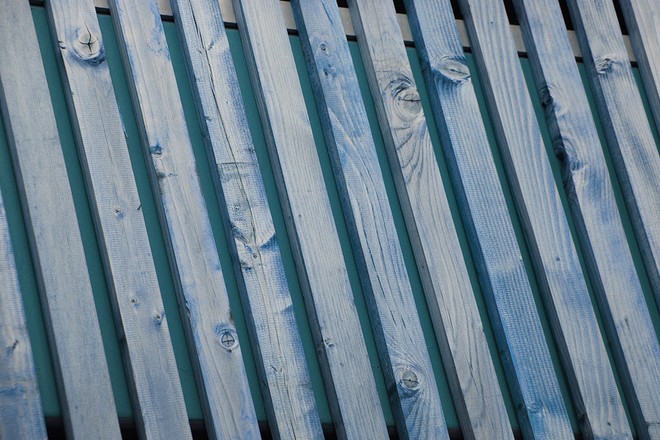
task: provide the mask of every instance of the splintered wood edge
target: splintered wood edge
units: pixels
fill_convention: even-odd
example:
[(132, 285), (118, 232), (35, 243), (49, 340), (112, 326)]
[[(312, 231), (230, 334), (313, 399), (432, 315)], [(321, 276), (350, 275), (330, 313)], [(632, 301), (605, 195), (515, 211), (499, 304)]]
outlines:
[[(231, 0), (218, 0), (221, 8), (223, 19), (226, 24), (236, 24), (236, 19)], [(291, 31), (298, 31), (294, 20), (290, 2), (286, 1), (280, 1), (280, 5), (282, 9), (287, 29)], [(407, 18), (407, 14), (397, 14), (397, 17), (405, 43), (413, 43), (413, 38)], [(510, 27), (516, 44), (517, 50), (520, 54), (526, 54), (526, 49), (523, 42), (521, 27), (517, 25), (511, 25)], [(348, 8), (342, 7), (340, 11), (346, 35), (350, 37), (355, 37), (355, 33), (352, 25)], [(462, 44), (464, 48), (469, 49), (470, 43), (466, 28), (463, 20), (456, 20), (457, 27)], [(156, 0), (162, 16), (168, 18), (172, 17), (172, 11), (169, 0)], [(568, 33), (575, 58), (582, 58), (575, 32), (569, 30)], [(636, 62), (636, 60), (629, 37), (624, 35), (624, 40), (629, 58), (631, 62)], [(94, 0), (95, 5), (98, 9), (109, 10), (107, 0)]]

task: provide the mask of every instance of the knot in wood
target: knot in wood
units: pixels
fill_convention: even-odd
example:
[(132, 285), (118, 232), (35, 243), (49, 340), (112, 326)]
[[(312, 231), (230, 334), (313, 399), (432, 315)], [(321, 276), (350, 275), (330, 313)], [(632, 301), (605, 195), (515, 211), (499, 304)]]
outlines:
[(397, 370), (396, 374), (398, 386), (405, 392), (408, 393), (413, 393), (419, 390), (421, 382), (420, 378), (416, 372), (409, 368), (402, 368)]
[(595, 66), (596, 70), (599, 75), (604, 75), (610, 73), (616, 66), (622, 62), (614, 56), (604, 56), (595, 60)]
[(95, 66), (100, 64), (105, 61), (106, 57), (104, 48), (99, 37), (92, 32), (86, 27), (80, 30), (78, 36), (73, 43), (74, 52), (75, 52), (79, 59), (87, 63)]
[(460, 84), (469, 80), (471, 76), (465, 60), (464, 58), (445, 57), (445, 58), (440, 59), (435, 70), (440, 79), (444, 81), (455, 84)]
[(404, 121), (413, 121), (421, 115), (422, 110), (420, 96), (418, 91), (413, 81), (406, 76), (401, 75), (391, 81), (387, 87), (393, 99), (394, 104), (394, 108), (398, 116)]
[(238, 342), (237, 335), (234, 329), (223, 327), (225, 328), (221, 327), (216, 329), (216, 333), (218, 334), (220, 345), (227, 350), (231, 352), (233, 350), (238, 346)]

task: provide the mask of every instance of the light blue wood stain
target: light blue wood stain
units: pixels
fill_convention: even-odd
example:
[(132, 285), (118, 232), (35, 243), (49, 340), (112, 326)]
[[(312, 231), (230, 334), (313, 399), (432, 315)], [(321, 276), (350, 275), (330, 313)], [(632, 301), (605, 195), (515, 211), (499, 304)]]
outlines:
[[(660, 409), (655, 401), (660, 390), (660, 348), (639, 279), (637, 275), (618, 211), (595, 124), (565, 30), (559, 4), (524, 0), (517, 2), (524, 34), (541, 100), (545, 105), (554, 147), (561, 161), (570, 204), (577, 222), (593, 283), (611, 343), (638, 434), (644, 438), (654, 431), (652, 426), (658, 422)], [(611, 437), (614, 433), (608, 435), (609, 427), (602, 426), (600, 436)], [(651, 424), (650, 432), (647, 423)]]
[(197, 172), (190, 139), (158, 10), (154, 1), (148, 0), (133, 1), (111, 0), (110, 4), (113, 20), (118, 31), (119, 40), (139, 125), (146, 159), (149, 165), (153, 190), (158, 199), (158, 208), (164, 235), (169, 238), (167, 243), (171, 267), (178, 283), (177, 292), (202, 402), (207, 430), (212, 438), (259, 438), (259, 432), (238, 338), (231, 314), (219, 258)]
[(454, 399), (465, 435), (469, 438), (487, 438), (494, 435), (500, 438), (511, 438), (512, 434), (473, 294), (471, 285), (449, 209), (440, 174), (401, 36), (392, 5), (385, 7), (377, 1), (357, 1), (349, 3), (354, 25), (363, 56), (378, 115), (414, 249), (442, 353)]
[(352, 242), (363, 277), (363, 285), (371, 311), (371, 320), (388, 386), (391, 400), (401, 438), (448, 438), (437, 387), (412, 292), (367, 117), (338, 7), (333, 0), (293, 0), (292, 4), (317, 102), (332, 163), (350, 230)]
[(67, 434), (72, 438), (120, 438), (119, 426), (83, 248), (56, 125), (29, 5), (25, 2), (2, 0), (0, 6), (4, 12), (0, 15), (0, 37), (14, 41), (0, 48), (0, 103), (20, 190), (24, 214), (29, 226), (30, 244), (37, 273), (44, 311)]
[(47, 3), (53, 37), (59, 57), (63, 82), (68, 95), (71, 118), (74, 122), (81, 161), (86, 175), (86, 185), (94, 211), (97, 233), (103, 252), (104, 263), (119, 332), (122, 336), (125, 365), (130, 381), (138, 428), (144, 438), (190, 438), (190, 430), (169, 331), (143, 216), (131, 165), (121, 118), (117, 104), (106, 59), (105, 50), (93, 2), (82, 0)]
[(587, 71), (614, 165), (632, 221), (635, 234), (656, 300), (656, 306), (660, 306), (660, 190), (660, 158), (632, 71), (612, 1), (575, 0), (568, 3)]
[(24, 309), (7, 221), (4, 203), (0, 194), (0, 362), (0, 438), (21, 440), (42, 439), (47, 438), (42, 407), (31, 346), (28, 333)]
[(321, 170), (300, 84), (295, 75), (296, 69), (278, 1), (237, 0), (233, 3), (247, 58), (271, 158), (278, 181), (278, 191), (287, 216), (287, 225), (311, 320), (335, 424), (340, 438), (387, 438), (387, 431), (355, 305)]
[[(485, 280), (482, 285), (487, 285), (496, 298), (506, 296), (515, 301), (522, 295), (531, 295), (529, 282), (525, 279), (520, 252), (492, 157), (488, 155), (489, 147), (485, 129), (480, 117), (476, 98), (449, 2), (434, 6), (424, 1), (411, 0), (406, 4), (413, 34), (424, 65), (424, 73), (430, 90), (436, 118), (445, 138), (446, 155), (452, 163), (452, 174), (463, 201), (464, 221), (468, 227)], [(587, 290), (577, 265), (576, 281), (564, 278), (565, 272), (557, 272), (547, 259), (538, 263), (540, 279), (552, 304), (554, 330), (577, 406), (582, 414), (582, 429), (586, 436), (595, 435), (601, 438), (622, 433), (629, 434), (625, 414)], [(535, 242), (541, 253), (553, 252), (541, 237), (557, 234), (556, 227), (536, 221), (534, 235), (529, 241)], [(520, 268), (504, 277), (503, 267)], [(579, 323), (575, 318), (576, 309), (582, 311)], [(564, 220), (564, 235), (569, 232)], [(547, 163), (544, 171), (552, 173)], [(573, 247), (573, 261), (578, 261)], [(531, 203), (547, 203), (546, 199)], [(507, 305), (502, 308), (507, 311), (511, 306)], [(555, 211), (554, 216), (563, 215)], [(570, 306), (566, 303), (570, 295)]]
[(660, 131), (660, 2), (652, 0), (620, 0), (619, 4), (623, 13), (644, 85), (654, 118), (656, 127)]
[(186, 55), (200, 122), (205, 135), (207, 151), (217, 188), (221, 190), (220, 206), (227, 208), (224, 213), (237, 276), (242, 282), (242, 297), (253, 337), (255, 355), (259, 361), (258, 368), (272, 433), (278, 438), (321, 438), (323, 434), (287, 282), (283, 262), (258, 163), (220, 10), (217, 0), (172, 0), (172, 7)]

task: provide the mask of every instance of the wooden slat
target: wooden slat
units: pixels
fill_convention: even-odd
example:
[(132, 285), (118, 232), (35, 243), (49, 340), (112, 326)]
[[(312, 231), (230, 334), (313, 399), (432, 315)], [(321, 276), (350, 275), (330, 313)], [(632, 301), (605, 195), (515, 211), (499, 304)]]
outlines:
[(377, 346), (388, 389), (397, 391), (389, 394), (401, 438), (448, 438), (439, 394), (406, 268), (368, 120), (337, 5), (334, 0), (293, 0), (292, 7), (296, 18), (324, 132), (349, 228), (351, 239), (370, 311), (371, 323), (377, 338)]
[(656, 306), (660, 305), (660, 190), (660, 158), (632, 71), (626, 52), (612, 1), (575, 0), (568, 3), (584, 57), (585, 64), (612, 159), (632, 221), (635, 234), (656, 299)]
[[(588, 391), (581, 387), (575, 394), (578, 402), (583, 399), (585, 392), (597, 391), (600, 384), (585, 376), (594, 372), (588, 368), (607, 366), (606, 357), (584, 277), (555, 182), (509, 28), (504, 5), (499, 2), (476, 0), (464, 0), (460, 2), (476, 56), (476, 61), (484, 83), (484, 88), (501, 152), (539, 283), (563, 360), (574, 385), (596, 390)], [(569, 422), (556, 379), (548, 363), (544, 381), (550, 392), (551, 401), (529, 403), (527, 410), (529, 424), (523, 429), (530, 435), (552, 438), (572, 436)], [(536, 420), (538, 405), (551, 416), (545, 420)], [(520, 362), (529, 362), (532, 358), (528, 356)], [(611, 388), (604, 393), (611, 396)], [(540, 383), (531, 385), (536, 388)]]
[(23, 304), (9, 231), (4, 203), (0, 193), (0, 305), (0, 377), (0, 438), (21, 440), (42, 439), (47, 438), (43, 412)]
[[(660, 391), (660, 348), (622, 225), (597, 131), (579, 72), (571, 54), (559, 4), (555, 2), (524, 0), (516, 2), (529, 49), (530, 59), (541, 100), (545, 106), (554, 147), (561, 161), (569, 199), (586, 257), (587, 264), (613, 348), (615, 358), (639, 436), (647, 435), (647, 423), (657, 422), (660, 410), (651, 397)], [(594, 433), (604, 437), (612, 437), (611, 426), (599, 425), (594, 427)], [(593, 376), (593, 370), (585, 373)]]
[(649, 101), (657, 129), (660, 130), (660, 2), (649, 0), (620, 0), (620, 4), (629, 33), (632, 46), (638, 61), (639, 68)]
[(24, 214), (27, 222), (31, 249), (37, 274), (67, 434), (72, 438), (120, 438), (119, 426), (81, 238), (45, 75), (29, 5), (24, 2), (0, 0), (0, 37), (13, 43), (0, 46), (0, 102), (20, 190)]
[(387, 431), (355, 305), (340, 244), (338, 237), (300, 84), (296, 77), (296, 69), (287, 34), (277, 0), (235, 0), (234, 5), (260, 113), (283, 207), (286, 213), (287, 225), (315, 339), (318, 349), (332, 413), (340, 438), (387, 438)]
[(271, 430), (278, 438), (321, 438), (323, 434), (295, 316), (278, 242), (249, 128), (218, 0), (172, 0), (172, 6), (185, 52), (200, 123), (205, 135), (207, 150), (217, 188), (223, 196), (219, 202), (224, 211), (235, 268), (253, 338), (256, 357)]
[[(459, 190), (464, 219), (477, 257), (488, 275), (482, 285), (490, 285), (492, 290), (505, 289), (512, 298), (520, 297), (520, 293), (511, 294), (515, 289), (531, 296), (530, 286), (524, 275), (524, 268), (520, 266), (523, 282), (513, 280), (514, 271), (510, 271), (507, 285), (493, 280), (504, 279), (502, 267), (515, 267), (522, 259), (492, 156), (488, 152), (490, 147), (472, 83), (448, 1), (432, 5), (428, 2), (411, 0), (406, 5), (420, 54), (435, 116), (441, 131), (455, 186)], [(552, 305), (555, 339), (558, 342), (578, 413), (583, 414), (580, 427), (586, 436), (605, 437), (630, 434), (621, 400), (584, 280), (579, 271), (579, 263), (576, 271), (556, 273), (554, 266), (556, 260), (547, 258), (537, 263), (540, 278)], [(529, 219), (536, 234), (528, 239), (544, 254), (555, 252), (541, 237), (559, 235), (557, 228), (551, 224)], [(545, 172), (550, 172), (541, 144), (538, 161), (545, 162)], [(532, 162), (531, 167), (537, 169), (544, 166)], [(564, 221), (564, 237), (569, 232)], [(550, 202), (546, 199), (535, 202), (544, 204)], [(553, 218), (563, 215), (555, 210)], [(573, 247), (573, 261), (577, 262)]]
[(376, 1), (354, 1), (349, 3), (368, 78), (398, 191), (430, 310), (464, 434), (469, 438), (511, 438), (512, 434), (470, 282), (440, 174), (404, 45), (396, 24), (393, 6)]
[(70, 0), (47, 3), (53, 38), (57, 42), (58, 58), (81, 159), (94, 216), (118, 328), (123, 337), (124, 364), (127, 370), (138, 428), (143, 438), (188, 438), (191, 434), (173, 349), (136, 184), (132, 171), (127, 144), (105, 54), (105, 50), (93, 2), (86, 0)]
[(176, 284), (178, 297), (202, 403), (208, 434), (214, 438), (260, 438), (259, 431), (237, 335), (231, 314), (218, 253), (195, 165), (193, 152), (160, 17), (154, 0), (112, 0), (110, 4), (132, 96), (154, 193), (168, 250), (172, 271), (176, 276)]

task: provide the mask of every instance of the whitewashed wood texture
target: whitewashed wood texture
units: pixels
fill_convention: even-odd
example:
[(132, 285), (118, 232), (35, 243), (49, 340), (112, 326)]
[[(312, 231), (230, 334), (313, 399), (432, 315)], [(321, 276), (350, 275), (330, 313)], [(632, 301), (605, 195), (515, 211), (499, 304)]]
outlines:
[(241, 349), (229, 306), (228, 297), (217, 250), (198, 176), (191, 143), (158, 9), (153, 0), (112, 0), (110, 4), (141, 134), (145, 156), (148, 166), (172, 269), (175, 276), (178, 298), (202, 402), (208, 434), (213, 438), (260, 438), (258, 426), (241, 354)]
[(375, 1), (354, 1), (349, 4), (376, 108), (416, 259), (422, 280), (456, 407), (464, 434), (469, 438), (512, 438), (511, 429), (474, 296), (448, 203), (439, 169), (405, 49), (394, 16), (394, 7)]
[(234, 6), (262, 122), (282, 204), (285, 211), (289, 234), (318, 352), (335, 425), (340, 438), (387, 438), (387, 431), (353, 296), (322, 173), (312, 131), (287, 34), (277, 0), (235, 0)]
[[(520, 296), (514, 289), (531, 294), (515, 235), (490, 149), (471, 78), (455, 25), (449, 1), (437, 2), (411, 0), (406, 3), (431, 100), (449, 162), (469, 236), (475, 250), (473, 254), (479, 259), (485, 281), (481, 284), (502, 295), (505, 291), (512, 299)], [(630, 433), (625, 413), (602, 338), (584, 281), (578, 270), (575, 281), (563, 279), (563, 275), (540, 261), (538, 278), (542, 279), (549, 297), (559, 296), (550, 309), (555, 311), (555, 340), (560, 344), (560, 349), (578, 413), (583, 414), (581, 428), (585, 435), (601, 438)], [(536, 235), (528, 241), (539, 242), (538, 247), (544, 247), (542, 237), (558, 234), (546, 224), (536, 222)], [(503, 268), (515, 268), (505, 277)], [(578, 323), (574, 317), (577, 310), (581, 316)], [(572, 296), (569, 307), (566, 300), (568, 295)], [(496, 282), (508, 278), (508, 283)], [(518, 272), (523, 276), (513, 277)], [(546, 163), (545, 172), (550, 171)]]
[(46, 439), (47, 435), (35, 368), (18, 278), (12, 245), (8, 227), (4, 203), (0, 193), (0, 305), (0, 377), (0, 438), (21, 440)]
[(338, 8), (334, 0), (293, 0), (292, 5), (300, 33), (307, 66), (315, 93), (316, 101), (349, 229), (349, 233), (360, 272), (386, 382), (390, 394), (400, 438), (448, 438), (440, 398), (404, 260), (367, 116)]
[(630, 40), (637, 59), (640, 72), (655, 121), (656, 128), (660, 131), (660, 2), (652, 0), (623, 0), (619, 2), (630, 36)]
[[(592, 282), (614, 353), (620, 376), (624, 377), (623, 384), (640, 435), (647, 430), (646, 423), (657, 422), (660, 409), (650, 396), (660, 393), (660, 348), (619, 214), (597, 130), (577, 66), (572, 56), (559, 5), (556, 1), (517, 0), (516, 4), (529, 51), (530, 60), (541, 102), (545, 105), (549, 128), (555, 150), (559, 156), (568, 197), (578, 230)], [(615, 435), (610, 426), (592, 424), (595, 437), (609, 438)], [(595, 379), (602, 379), (603, 374), (594, 375), (593, 370), (585, 372)], [(625, 415), (621, 408), (618, 417), (625, 423)], [(599, 406), (604, 413), (608, 408), (605, 401)], [(604, 391), (607, 387), (601, 383), (599, 388)], [(611, 415), (617, 414), (610, 408)]]
[(44, 313), (67, 436), (76, 439), (103, 438), (120, 438), (119, 426), (84, 251), (44, 70), (29, 4), (10, 0), (0, 0), (0, 37), (13, 43), (0, 46), (0, 103), (18, 182)]
[(572, 0), (568, 5), (584, 56), (584, 60), (607, 142), (617, 175), (631, 218), (635, 234), (656, 300), (656, 307), (660, 307), (660, 190), (660, 155), (652, 134), (649, 121), (646, 117), (640, 94), (627, 56), (612, 0)]
[(129, 381), (137, 425), (142, 437), (151, 439), (190, 438), (191, 434), (175, 358), (137, 188), (128, 152), (128, 148), (106, 58), (105, 50), (93, 2), (86, 0), (65, 0), (46, 4), (69, 108), (94, 218), (118, 330), (121, 335), (124, 363)]
[(237, 277), (242, 289), (241, 293), (252, 335), (254, 350), (272, 433), (281, 438), (321, 438), (323, 434), (309, 375), (279, 246), (248, 124), (218, 0), (172, 0), (172, 6), (186, 58), (200, 123), (206, 140), (207, 151), (219, 196), (224, 215)]

